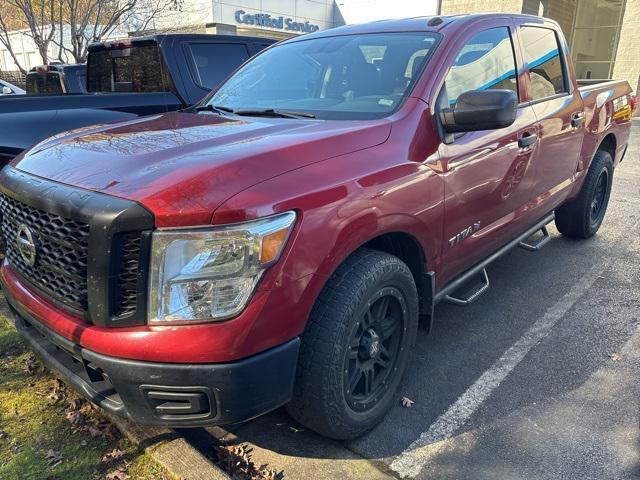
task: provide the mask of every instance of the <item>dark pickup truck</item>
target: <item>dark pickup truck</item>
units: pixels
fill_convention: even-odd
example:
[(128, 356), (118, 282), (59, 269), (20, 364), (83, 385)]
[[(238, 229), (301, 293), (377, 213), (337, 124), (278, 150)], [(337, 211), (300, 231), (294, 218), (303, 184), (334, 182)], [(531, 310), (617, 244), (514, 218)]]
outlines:
[[(241, 422), (285, 404), (296, 419), (317, 432), (339, 439), (353, 438), (374, 427), (399, 399), (397, 390), (413, 350), (419, 323), (431, 330), (436, 303), (444, 301), (467, 306), (489, 288), (486, 265), (516, 246), (537, 252), (550, 238), (546, 225), (554, 221), (561, 234), (582, 239), (594, 236), (604, 219), (615, 169), (626, 152), (635, 101), (626, 80), (578, 86), (563, 33), (555, 22), (534, 16), (489, 14), (385, 21), (337, 28), (288, 40), (255, 56), (195, 108), (65, 134), (45, 141), (21, 155), (0, 172), (1, 230), (8, 244), (0, 280), (20, 334), (45, 363), (86, 396), (112, 413), (143, 423), (181, 427)], [(412, 375), (430, 375), (429, 365)]]
[[(43, 139), (60, 132), (96, 124), (132, 119), (142, 115), (161, 113), (182, 109), (199, 101), (217, 84), (248, 58), (274, 42), (270, 39), (238, 36), (173, 34), (149, 36), (90, 45), (86, 70), (86, 94), (55, 94), (0, 97), (0, 167), (22, 151)], [(32, 82), (41, 74), (32, 75)]]
[(52, 64), (50, 65), (43, 65), (31, 68), (26, 76), (26, 90), (27, 94), (48, 94), (65, 93), (69, 94), (78, 93), (86, 93), (86, 64)]

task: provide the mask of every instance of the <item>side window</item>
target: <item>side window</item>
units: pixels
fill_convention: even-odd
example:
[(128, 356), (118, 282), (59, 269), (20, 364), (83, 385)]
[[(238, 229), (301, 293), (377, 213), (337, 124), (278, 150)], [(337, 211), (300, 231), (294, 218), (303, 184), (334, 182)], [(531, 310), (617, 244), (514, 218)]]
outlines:
[(553, 30), (539, 27), (522, 27), (520, 36), (529, 70), (531, 82), (531, 92), (532, 100), (537, 100), (567, 91), (567, 84), (560, 54), (560, 50), (556, 34)]
[(514, 52), (508, 28), (500, 27), (487, 30), (479, 33), (473, 37), (462, 47), (448, 73), (445, 82), (450, 106), (455, 104), (460, 94), (468, 91), (492, 89), (508, 89), (518, 94), (516, 68)]
[(196, 80), (199, 85), (207, 89), (211, 89), (230, 74), (232, 71), (250, 57), (244, 44), (222, 43), (191, 43), (189, 46), (196, 70), (197, 76)]

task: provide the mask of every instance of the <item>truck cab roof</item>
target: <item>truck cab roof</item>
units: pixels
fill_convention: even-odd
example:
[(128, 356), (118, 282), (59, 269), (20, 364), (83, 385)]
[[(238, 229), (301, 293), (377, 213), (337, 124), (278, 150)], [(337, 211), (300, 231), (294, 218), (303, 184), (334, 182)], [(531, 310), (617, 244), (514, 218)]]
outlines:
[(177, 34), (156, 34), (105, 41), (92, 43), (88, 47), (89, 52), (103, 49), (120, 48), (129, 44), (135, 44), (150, 43), (161, 44), (168, 40), (178, 39), (182, 41), (189, 42), (208, 41), (215, 40), (228, 43), (251, 43), (272, 44), (277, 40), (261, 37), (242, 36), (236, 35), (198, 34), (187, 34), (179, 33)]
[(516, 19), (523, 23), (546, 23), (557, 27), (557, 22), (547, 18), (524, 14), (498, 13), (479, 13), (475, 14), (428, 16), (423, 16), (401, 19), (390, 19), (358, 24), (353, 24), (316, 32), (299, 37), (294, 37), (284, 42), (293, 42), (315, 38), (328, 37), (341, 35), (384, 33), (418, 31), (442, 31), (451, 27), (458, 27), (481, 20), (504, 18), (510, 20)]

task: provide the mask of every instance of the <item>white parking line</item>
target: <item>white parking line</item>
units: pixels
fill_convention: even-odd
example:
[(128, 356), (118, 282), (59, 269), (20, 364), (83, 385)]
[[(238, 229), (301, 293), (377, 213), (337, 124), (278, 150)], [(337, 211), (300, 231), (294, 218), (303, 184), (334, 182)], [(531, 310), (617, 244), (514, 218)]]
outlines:
[(608, 265), (610, 259), (606, 259), (596, 264), (535, 322), (527, 332), (513, 345), (459, 397), (430, 427), (401, 454), (392, 461), (389, 467), (403, 478), (415, 478), (429, 461), (435, 444), (451, 437), (472, 415), (522, 360), (532, 348), (542, 340), (585, 292), (592, 286)]

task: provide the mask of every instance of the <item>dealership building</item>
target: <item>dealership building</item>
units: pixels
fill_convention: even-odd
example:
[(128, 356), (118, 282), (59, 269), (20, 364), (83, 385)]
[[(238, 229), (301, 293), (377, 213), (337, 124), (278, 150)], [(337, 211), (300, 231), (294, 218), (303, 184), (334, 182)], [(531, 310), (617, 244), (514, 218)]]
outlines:
[[(607, 78), (626, 79), (636, 92), (640, 86), (640, 0), (415, 0), (415, 7), (411, 9), (414, 15), (431, 15), (439, 11), (442, 15), (452, 14), (496, 11), (514, 13), (523, 13), (543, 16), (556, 20), (562, 28), (569, 43), (578, 78), (602, 79)], [(212, 1), (202, 0), (209, 7), (209, 18), (205, 20), (206, 30), (211, 32), (256, 35), (284, 38), (303, 33), (330, 28), (355, 21), (349, 14), (356, 8), (368, 8), (365, 0), (232, 0)], [(395, 0), (386, 0), (389, 4), (387, 16), (395, 16)]]
[[(326, 29), (346, 24), (339, 5), (333, 0), (185, 0), (180, 23), (190, 31), (199, 31), (209, 33), (247, 35), (283, 39), (298, 35)], [(159, 30), (165, 25), (158, 25)]]
[[(496, 11), (540, 15), (556, 20), (562, 28), (569, 44), (579, 78), (602, 79), (606, 78), (627, 79), (634, 90), (638, 90), (640, 77), (640, 0), (413, 0), (409, 10), (404, 2), (405, 11), (410, 10), (411, 15), (453, 14)], [(368, 9), (378, 11), (382, 19), (398, 15), (401, 1), (392, 0), (186, 0), (185, 5), (191, 5), (196, 14), (182, 18), (192, 25), (199, 25), (200, 30), (212, 33), (225, 33), (283, 38), (360, 21), (352, 13)]]
[[(640, 74), (640, 0), (184, 0), (182, 10), (148, 25), (150, 32), (175, 31), (260, 36), (281, 39), (351, 23), (356, 23), (368, 18), (386, 18), (398, 16), (434, 15), (437, 11), (444, 15), (453, 14), (496, 11), (540, 15), (556, 20), (562, 27), (570, 46), (578, 77), (596, 79), (611, 78), (628, 80), (634, 90), (638, 91)], [(41, 59), (32, 40), (16, 31), (14, 49), (25, 67), (41, 64)], [(0, 46), (0, 71), (17, 69), (12, 59)], [(136, 30), (135, 25), (122, 25), (119, 30), (125, 34)]]
[(523, 13), (544, 16), (557, 21), (562, 28), (568, 41), (578, 77), (596, 79), (612, 78), (627, 80), (637, 93), (640, 83), (640, 0), (446, 0), (441, 0), (439, 8), (442, 15), (475, 12), (498, 11), (514, 13)]

